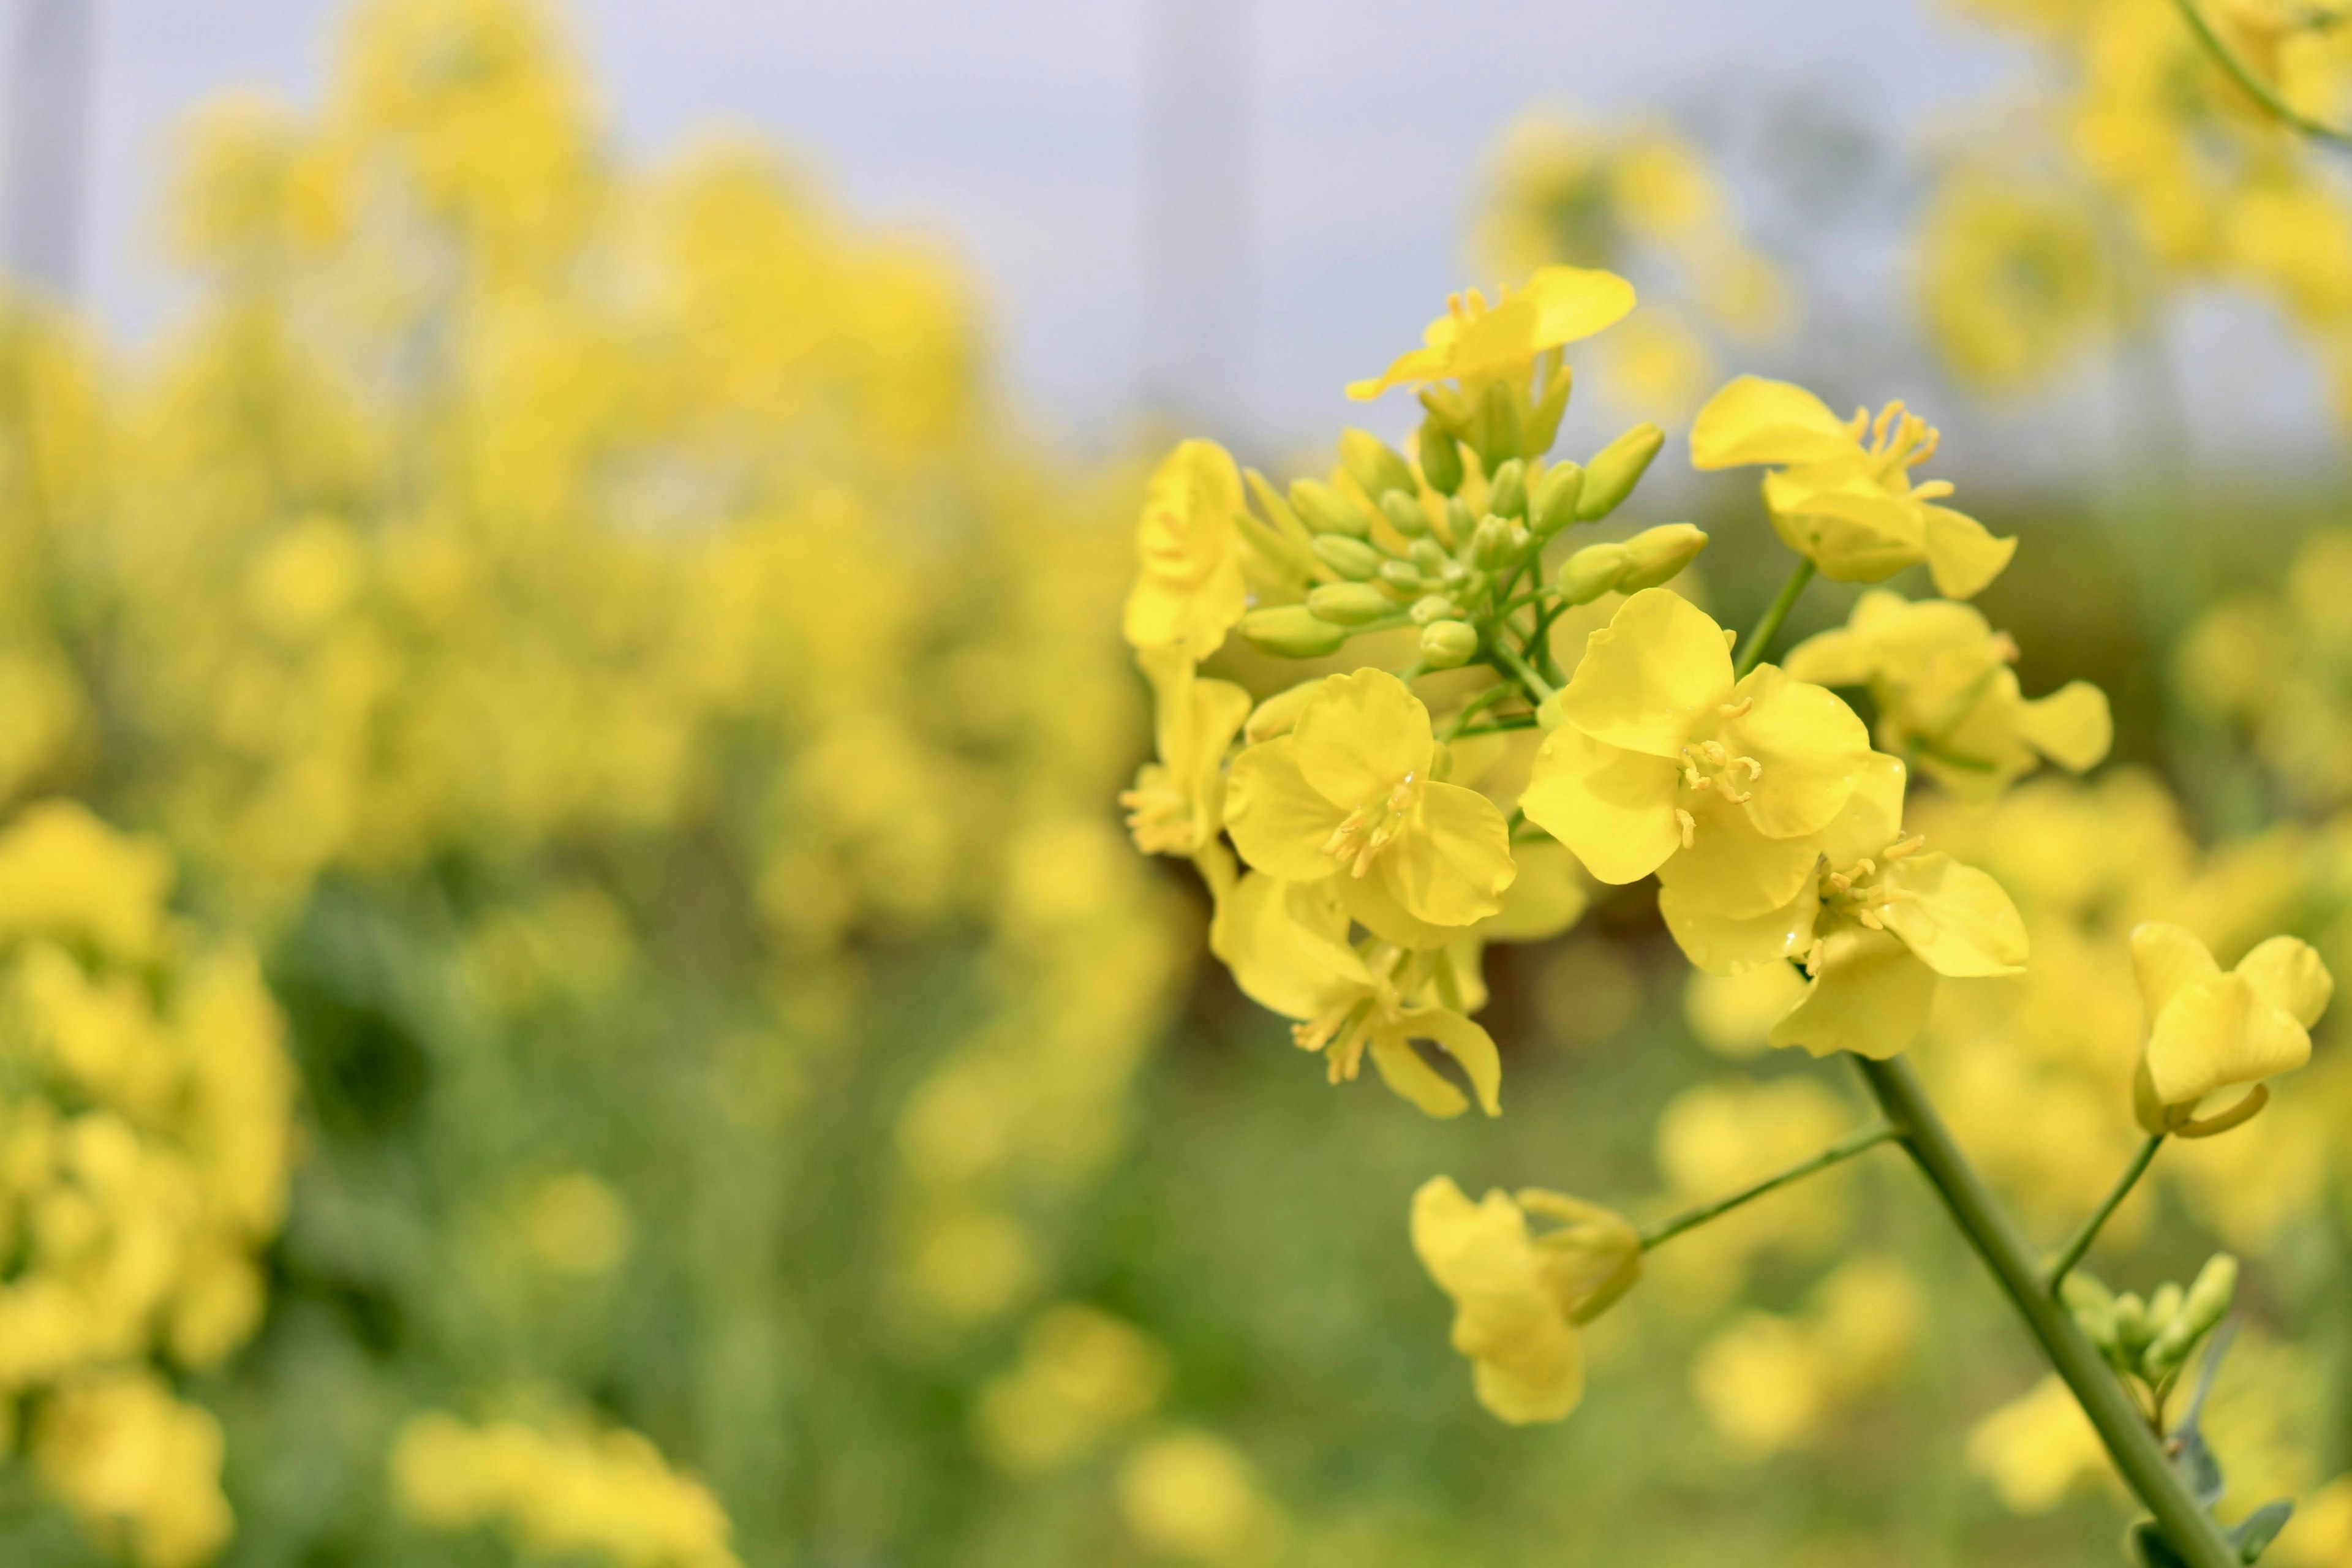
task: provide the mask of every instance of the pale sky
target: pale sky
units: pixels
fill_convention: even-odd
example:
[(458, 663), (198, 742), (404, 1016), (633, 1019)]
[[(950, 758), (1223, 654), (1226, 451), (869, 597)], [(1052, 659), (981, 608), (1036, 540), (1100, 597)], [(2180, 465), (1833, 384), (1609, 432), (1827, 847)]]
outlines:
[[(1462, 236), (1479, 171), (1505, 127), (1521, 110), (1551, 104), (1596, 116), (1662, 112), (1746, 148), (1757, 179), (1772, 177), (1775, 150), (1759, 132), (1826, 136), (1867, 127), (1856, 190), (1828, 234), (1780, 233), (1829, 273), (1813, 347), (1833, 336), (1857, 383), (1916, 360), (1904, 290), (1900, 174), (1957, 114), (2020, 78), (2025, 57), (1932, 0), (1003, 0), (989, 5), (904, 0), (807, 5), (777, 0), (574, 0), (563, 5), (626, 156), (656, 156), (700, 129), (750, 129), (796, 153), (862, 220), (925, 232), (969, 260), (991, 302), (1005, 377), (1047, 428), (1081, 441), (1116, 437), (1156, 380), (1217, 402), (1223, 420), (1317, 439), (1354, 417), (1339, 389), (1403, 347), (1465, 276)], [(315, 102), (327, 75), (341, 0), (95, 0), (100, 16), (82, 292), (123, 337), (137, 338), (169, 318), (173, 295), (148, 227), (171, 128), (194, 102), (232, 86)], [(2215, 356), (2235, 369), (2213, 413), (2243, 441), (2307, 451), (2315, 429), (2309, 371), (2260, 318), (2227, 310), (2183, 331), (2192, 368)], [(1148, 57), (1158, 55), (1181, 82), (1177, 178), (1194, 181), (1200, 224), (1171, 237), (1147, 218)], [(1231, 331), (1151, 332), (1150, 257), (1234, 302)], [(1985, 425), (2034, 468), (2063, 468), (2096, 411), (2053, 419), (2001, 417)]]

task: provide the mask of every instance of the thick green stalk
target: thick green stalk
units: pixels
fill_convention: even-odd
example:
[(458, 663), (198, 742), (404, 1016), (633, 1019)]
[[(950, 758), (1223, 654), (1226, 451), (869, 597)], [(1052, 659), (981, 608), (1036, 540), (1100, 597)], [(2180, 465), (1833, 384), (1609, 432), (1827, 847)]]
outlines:
[(1894, 1125), (1882, 1120), (1855, 1131), (1815, 1156), (1717, 1200), (1673, 1215), (1641, 1232), (1641, 1246), (1645, 1251), (1767, 1194), (1825, 1170), (1899, 1136)]
[(2095, 1427), (2118, 1470), (2189, 1568), (2242, 1568), (2242, 1559), (2169, 1463), (2158, 1436), (2072, 1315), (2053, 1298), (2027, 1245), (1940, 1119), (1910, 1062), (1901, 1055), (1885, 1061), (1856, 1058), (1872, 1092), (1914, 1158)]
[(1491, 657), (1522, 684), (1531, 705), (1538, 705), (1554, 694), (1555, 687), (1532, 669), (1521, 657), (1497, 639), (1490, 647)]
[(1770, 641), (1777, 636), (1801, 593), (1817, 570), (1811, 557), (1802, 558), (1752, 631), (1739, 645), (1735, 669), (1735, 679), (1743, 678), (1763, 660)]
[(2147, 1170), (2165, 1139), (2161, 1133), (2149, 1137), (2108, 1195), (2075, 1235), (2049, 1272), (2049, 1289), (2055, 1295), (2069, 1273), (2083, 1260), (2107, 1221)]
[(2284, 101), (2270, 85), (2263, 81), (2220, 37), (2194, 0), (2175, 0), (2176, 5), (2207, 52), (2254, 102), (2285, 126), (2306, 136), (2340, 146), (2352, 146), (2352, 132), (2305, 116)]

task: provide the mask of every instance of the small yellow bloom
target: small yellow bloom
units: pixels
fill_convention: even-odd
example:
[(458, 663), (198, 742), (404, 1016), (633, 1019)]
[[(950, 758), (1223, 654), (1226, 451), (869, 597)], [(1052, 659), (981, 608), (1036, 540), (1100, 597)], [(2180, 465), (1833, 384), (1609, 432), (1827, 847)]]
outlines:
[(1924, 561), (1940, 594), (1950, 598), (1971, 598), (2002, 571), (2015, 550), (2015, 539), (1996, 539), (1972, 518), (1933, 503), (1952, 491), (1946, 480), (1914, 485), (1908, 471), (1935, 454), (1937, 433), (1894, 402), (1873, 421), (1865, 410), (1843, 422), (1810, 391), (1788, 383), (1742, 375), (1726, 385), (1698, 412), (1691, 435), (1694, 465), (1702, 469), (1773, 464), (1764, 486), (1765, 501), (1780, 537), (1836, 581), (1876, 582)]
[(1337, 877), (1339, 896), (1355, 918), (1390, 941), (1420, 948), (1445, 940), (1448, 931), (1496, 914), (1515, 876), (1505, 814), (1482, 794), (1430, 777), (1436, 752), (1428, 710), (1395, 676), (1367, 669), (1327, 678), (1287, 733), (1250, 746), (1235, 761), (1227, 788), (1226, 824), (1242, 856), (1254, 867), (1292, 882), (1316, 882)]
[[(1643, 1257), (1638, 1233), (1615, 1213), (1560, 1194), (1528, 1188), (1515, 1198), (1496, 1188), (1474, 1205), (1449, 1177), (1428, 1181), (1415, 1194), (1412, 1213), (1412, 1246), (1434, 1281), (1455, 1301), (1453, 1346), (1473, 1362), (1476, 1396), (1490, 1412), (1513, 1425), (1562, 1419), (1580, 1402), (1584, 1366), (1577, 1327), (1596, 1318), (1639, 1279)], [(1560, 1229), (1530, 1237), (1528, 1214), (1562, 1221)]]
[(1869, 686), (1878, 713), (1877, 743), (1925, 770), (1952, 792), (1972, 801), (1988, 802), (2045, 758), (2077, 774), (2104, 761), (2113, 741), (2113, 724), (2105, 695), (2087, 681), (2074, 680), (2042, 699), (2025, 700), (2011, 664), (2018, 655), (2014, 642), (1970, 605), (1946, 600), (1912, 601), (1883, 589), (1863, 594), (1846, 626), (1820, 634), (1791, 650), (1784, 664), (1792, 677), (1831, 687)]
[(1213, 441), (1191, 440), (1180, 444), (1150, 476), (1137, 533), (1140, 566), (1125, 605), (1123, 629), (1128, 642), (1139, 648), (1174, 648), (1198, 659), (1213, 653), (1247, 607), (1242, 542), (1236, 516), (1244, 506), (1241, 478), (1230, 456)]
[(1133, 788), (1119, 795), (1135, 844), (1147, 854), (1192, 855), (1204, 849), (1220, 832), (1223, 792), (1223, 758), (1250, 710), (1251, 697), (1243, 688), (1226, 681), (1198, 679), (1192, 656), (1176, 648), (1142, 649), (1138, 658), (1154, 689), (1158, 761), (1140, 767)]
[(1679, 887), (1661, 890), (1660, 913), (1693, 963), (1713, 973), (1732, 974), (1801, 957), (1811, 980), (1803, 994), (1770, 1030), (1773, 1047), (1801, 1045), (1817, 1056), (1845, 1049), (1881, 1059), (1905, 1048), (1925, 1026), (1939, 977), (1979, 978), (2017, 973), (2028, 952), (2024, 926), (2007, 893), (1988, 875), (1940, 853), (1921, 853), (1925, 839), (1901, 832), (1905, 772), (1899, 760), (1874, 752), (1845, 809), (1816, 839), (1820, 870), (1785, 905), (1755, 917), (1728, 918)]
[(1424, 331), (1424, 346), (1397, 358), (1380, 377), (1350, 384), (1349, 397), (1366, 402), (1398, 385), (1449, 378), (1465, 382), (1524, 373), (1541, 353), (1597, 333), (1624, 317), (1635, 306), (1634, 289), (1625, 279), (1605, 271), (1553, 265), (1538, 269), (1522, 289), (1503, 290), (1490, 308), (1476, 289), (1450, 298), (1448, 313), (1433, 321)]
[(2053, 1374), (2028, 1394), (1988, 1415), (1968, 1436), (1965, 1451), (1967, 1468), (1988, 1479), (2005, 1506), (2020, 1514), (2043, 1514), (2054, 1509), (2079, 1480), (2111, 1475), (2110, 1463), (2095, 1429), (2063, 1381)]
[(1520, 804), (1530, 819), (1567, 845), (1600, 881), (1622, 884), (1656, 871), (1664, 885), (1727, 918), (1762, 914), (1788, 902), (1811, 879), (1817, 853), (1810, 839), (1843, 810), (1870, 754), (1866, 731), (1846, 705), (1823, 688), (1792, 680), (1772, 665), (1760, 666), (1735, 685), (1725, 634), (1707, 615), (1666, 589), (1648, 589), (1625, 601), (1606, 628), (1594, 632), (1559, 706), (1566, 721), (1547, 737)]
[[(2333, 980), (2315, 950), (2294, 937), (2274, 936), (2255, 946), (2231, 972), (2222, 973), (2203, 942), (2181, 926), (2154, 921), (2135, 928), (2131, 940), (2135, 971), (2150, 1023), (2134, 1096), (2139, 1121), (2146, 1131), (2199, 1137), (2224, 1131), (2255, 1115), (2268, 1100), (2266, 1079), (2305, 1065), (2310, 1055), (2309, 1029), (2322, 1015), (2333, 992)], [(2199, 1110), (2209, 1098), (2243, 1086), (2252, 1086), (2202, 1118)]]
[(1292, 1036), (1300, 1048), (1323, 1052), (1333, 1083), (1354, 1079), (1367, 1053), (1389, 1087), (1434, 1117), (1452, 1117), (1466, 1110), (1467, 1099), (1412, 1048), (1416, 1039), (1435, 1043), (1460, 1066), (1486, 1114), (1498, 1114), (1499, 1055), (1486, 1030), (1442, 1000), (1447, 984), (1455, 984), (1447, 951), (1416, 952), (1376, 939), (1362, 952), (1348, 943), (1349, 916), (1329, 879), (1309, 883), (1286, 882), (1263, 872), (1251, 872), (1221, 902), (1211, 932), (1211, 948), (1231, 968), (1238, 987), (1262, 1005), (1297, 1020)]

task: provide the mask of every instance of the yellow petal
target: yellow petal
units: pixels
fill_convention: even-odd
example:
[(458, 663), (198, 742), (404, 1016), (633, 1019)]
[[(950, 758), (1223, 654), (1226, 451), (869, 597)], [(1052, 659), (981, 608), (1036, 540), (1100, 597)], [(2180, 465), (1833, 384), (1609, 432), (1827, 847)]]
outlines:
[(1237, 516), (1244, 505), (1239, 472), (1229, 455), (1214, 443), (1196, 440), (1181, 443), (1150, 476), (1137, 531), (1140, 569), (1123, 612), (1123, 631), (1128, 642), (1139, 647), (1174, 647), (1200, 659), (1213, 652), (1247, 607)]
[(1818, 973), (1801, 1003), (1773, 1027), (1770, 1039), (1774, 1047), (1801, 1046), (1818, 1058), (1843, 1050), (1883, 1060), (1906, 1049), (1925, 1027), (1937, 984), (1937, 975), (1893, 934), (1855, 928), (1836, 931), (1823, 941), (1818, 958)]
[(1702, 900), (1671, 886), (1662, 886), (1658, 900), (1659, 912), (1678, 946), (1696, 967), (1714, 975), (1738, 975), (1798, 956), (1811, 945), (1819, 907), (1818, 884), (1808, 879), (1796, 898), (1762, 914), (1736, 919), (1716, 913)]
[(2306, 1029), (2317, 1024), (2332, 995), (2333, 979), (2317, 952), (2306, 943), (2290, 936), (2273, 936), (2260, 943), (2242, 959), (2234, 972), (2246, 978), (2259, 997), (2293, 1017)]
[(1854, 789), (1845, 806), (1819, 835), (1820, 848), (1830, 870), (1852, 870), (1864, 858), (1874, 858), (1900, 837), (1907, 772), (1899, 758), (1873, 751), (1855, 774)]
[(1498, 1050), (1490, 1035), (1476, 1022), (1450, 1008), (1421, 1008), (1404, 1012), (1394, 1030), (1401, 1039), (1428, 1039), (1440, 1047), (1463, 1068), (1480, 1107), (1489, 1117), (1499, 1114), (1498, 1098), (1500, 1068)]
[(1885, 874), (1898, 896), (1883, 910), (1885, 923), (1928, 966), (1944, 976), (1962, 979), (2021, 973), (2029, 951), (2024, 925), (2008, 894), (1991, 876), (1937, 852), (1900, 859)]
[(1447, 353), (1444, 349), (1427, 346), (1399, 355), (1379, 377), (1349, 383), (1346, 395), (1354, 401), (1371, 401), (1398, 384), (1439, 378), (1447, 374)]
[(1855, 434), (1812, 393), (1789, 383), (1744, 374), (1719, 389), (1696, 415), (1691, 437), (1693, 465), (1702, 470), (1756, 464), (1805, 464), (1837, 458), (1857, 450)]
[(2263, 998), (2244, 976), (2233, 973), (2188, 984), (2177, 990), (2157, 1016), (2143, 1059), (2157, 1099), (2167, 1107), (2194, 1108), (2204, 1096), (2228, 1087), (2252, 1084), (2305, 1065), (2311, 1050), (2307, 1032), (2295, 1017)]
[(1860, 466), (1841, 464), (1809, 469), (1777, 471), (1767, 477), (1763, 491), (1775, 530), (1786, 543), (1812, 559), (1826, 577), (1844, 582), (1878, 582), (1923, 560), (1925, 524), (1920, 503), (1895, 495)]
[(1458, 925), (1442, 925), (1420, 920), (1408, 911), (1397, 897), (1388, 879), (1375, 874), (1358, 878), (1343, 874), (1327, 882), (1351, 918), (1384, 941), (1413, 951), (1434, 951), (1462, 938), (1468, 928)]
[(1775, 838), (1758, 832), (1747, 809), (1709, 790), (1686, 796), (1696, 824), (1692, 843), (1657, 868), (1662, 888), (1671, 888), (1690, 903), (1727, 918), (1740, 919), (1760, 915), (1788, 904), (1815, 876), (1819, 857), (1817, 843), (1806, 837)]
[(1323, 847), (1346, 814), (1308, 784), (1297, 763), (1294, 738), (1282, 737), (1245, 749), (1234, 762), (1226, 787), (1225, 825), (1244, 859), (1258, 869), (1292, 881), (1314, 881), (1332, 874), (1339, 865)]
[(2202, 942), (2186, 929), (2171, 922), (2149, 921), (2134, 928), (2129, 938), (2136, 976), (2150, 1025), (2184, 987), (2215, 978), (2221, 973)]
[(1721, 628), (1703, 612), (1669, 590), (1655, 587), (1635, 594), (1618, 609), (1610, 625), (1591, 634), (1584, 655), (1561, 698), (1561, 710), (1570, 724), (1606, 744), (1664, 758), (1676, 758), (1701, 716), (1727, 698), (1732, 685), (1731, 660)]
[(1211, 928), (1211, 950), (1229, 968), (1243, 993), (1272, 1011), (1297, 1019), (1310, 1019), (1344, 1004), (1349, 994), (1371, 990), (1371, 976), (1347, 941), (1348, 918), (1332, 898), (1329, 881), (1311, 884), (1287, 883), (1259, 871), (1245, 874), (1220, 904)]
[(1428, 711), (1398, 678), (1385, 670), (1368, 668), (1328, 678), (1300, 714), (1292, 733), (1298, 766), (1307, 782), (1328, 800), (1347, 809), (1383, 797), (1407, 779), (1427, 778), (1434, 748)]
[(1450, 1119), (1466, 1110), (1469, 1102), (1458, 1089), (1423, 1059), (1402, 1037), (1388, 1033), (1375, 1033), (1368, 1045), (1369, 1053), (1381, 1078), (1391, 1089), (1433, 1118)]
[(1551, 732), (1538, 753), (1520, 805), (1529, 819), (1565, 845), (1599, 881), (1614, 884), (1629, 883), (1652, 873), (1681, 847), (1680, 826), (1674, 815), (1677, 773), (1672, 761), (1600, 743), (1570, 724)]
[(1508, 823), (1501, 809), (1483, 795), (1457, 784), (1428, 784), (1412, 822), (1376, 859), (1373, 869), (1405, 910), (1416, 919), (1444, 926), (1465, 926), (1500, 912), (1502, 893), (1517, 874), (1510, 852)]
[(1474, 322), (1456, 339), (1445, 374), (1465, 378), (1507, 371), (1550, 349), (1590, 337), (1622, 319), (1636, 304), (1634, 289), (1624, 279), (1605, 271), (1557, 266), (1538, 269), (1528, 284)]
[(1762, 770), (1748, 787), (1752, 797), (1744, 807), (1759, 832), (1779, 838), (1811, 834), (1824, 828), (1844, 808), (1873, 754), (1866, 727), (1846, 704), (1827, 688), (1790, 679), (1778, 668), (1764, 664), (1749, 673), (1733, 692), (1734, 702), (1754, 701), (1748, 711), (1724, 723), (1720, 739), (1735, 755), (1754, 758)]
[(2106, 696), (2099, 688), (2086, 681), (2074, 680), (2043, 698), (2019, 704), (2017, 721), (2024, 739), (2042, 754), (2071, 772), (2083, 773), (2105, 759), (2113, 742), (2113, 722)]
[(1947, 507), (1923, 506), (1925, 554), (1939, 595), (1954, 599), (1970, 599), (2000, 574), (2015, 552), (2016, 538), (1995, 538), (1976, 521)]

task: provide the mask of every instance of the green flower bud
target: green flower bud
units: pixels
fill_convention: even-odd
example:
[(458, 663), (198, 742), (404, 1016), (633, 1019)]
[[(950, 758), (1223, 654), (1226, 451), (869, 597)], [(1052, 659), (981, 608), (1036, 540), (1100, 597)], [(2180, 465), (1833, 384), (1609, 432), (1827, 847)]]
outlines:
[(1369, 432), (1350, 427), (1342, 433), (1339, 447), (1343, 465), (1363, 492), (1378, 501), (1391, 492), (1402, 490), (1411, 496), (1419, 488), (1412, 469), (1402, 456)]
[(1404, 595), (1412, 595), (1425, 592), (1432, 584), (1414, 563), (1405, 561), (1384, 561), (1378, 571), (1377, 581), (1390, 588)]
[(1504, 462), (1520, 454), (1523, 449), (1522, 409), (1525, 400), (1524, 392), (1497, 380), (1487, 383), (1470, 418), (1469, 441), (1490, 475)]
[(1664, 432), (1655, 424), (1644, 423), (1627, 430), (1592, 458), (1587, 467), (1574, 514), (1579, 521), (1591, 521), (1607, 515), (1629, 496), (1663, 445)]
[(1399, 606), (1395, 598), (1369, 583), (1350, 582), (1321, 584), (1307, 592), (1307, 605), (1318, 618), (1344, 626), (1357, 626), (1395, 614)]
[(1423, 627), (1435, 621), (1458, 617), (1461, 612), (1454, 601), (1444, 595), (1433, 594), (1423, 596), (1412, 604), (1408, 612), (1413, 624)]
[(1632, 559), (1625, 544), (1611, 542), (1589, 546), (1571, 554), (1559, 569), (1557, 584), (1567, 604), (1576, 605), (1591, 603), (1614, 589), (1632, 565)]
[(1411, 561), (1425, 576), (1433, 577), (1443, 573), (1450, 559), (1444, 548), (1433, 539), (1423, 538), (1412, 542), (1409, 552)]
[(1500, 516), (1489, 515), (1478, 523), (1472, 536), (1471, 560), (1477, 566), (1490, 571), (1497, 569), (1515, 557), (1513, 536), (1515, 525)]
[(2149, 1323), (2147, 1305), (2135, 1292), (2124, 1292), (2116, 1298), (2114, 1318), (2117, 1348), (2126, 1357), (2135, 1361), (2150, 1341), (2154, 1331)]
[(2068, 1274), (2061, 1287), (2061, 1297), (2084, 1334), (2105, 1352), (2116, 1344), (2115, 1294), (2094, 1277), (2078, 1271)]
[(1317, 536), (1313, 548), (1316, 556), (1343, 577), (1358, 581), (1368, 580), (1375, 575), (1385, 558), (1372, 546), (1360, 540), (1339, 534), (1326, 533)]
[(1584, 469), (1571, 461), (1549, 466), (1537, 484), (1530, 498), (1528, 521), (1537, 537), (1549, 539), (1576, 521), (1576, 510), (1584, 478)]
[(1466, 663), (1477, 651), (1478, 637), (1475, 627), (1462, 620), (1440, 619), (1430, 623), (1422, 629), (1421, 647), (1423, 658), (1435, 668), (1453, 668)]
[(2210, 1258), (2185, 1294), (2180, 1321), (2189, 1325), (2191, 1338), (2200, 1338), (2219, 1325), (2228, 1313), (2233, 1302), (2240, 1272), (2238, 1261), (2231, 1255), (2224, 1253)]
[(1457, 496), (1449, 498), (1445, 510), (1447, 542), (1449, 545), (1455, 546), (1467, 540), (1475, 528), (1476, 519), (1464, 501)]
[(2151, 1343), (2154, 1337), (2158, 1337), (2179, 1318), (2184, 1299), (2182, 1288), (2175, 1282), (2166, 1281), (2150, 1295), (2147, 1310), (2147, 1320), (2151, 1333)]
[(1338, 489), (1318, 479), (1302, 479), (1292, 483), (1288, 494), (1290, 504), (1310, 529), (1321, 535), (1338, 534), (1360, 539), (1369, 538), (1372, 521), (1362, 507)]
[(1488, 509), (1490, 513), (1514, 519), (1525, 517), (1528, 501), (1524, 462), (1517, 458), (1501, 464), (1490, 480)]
[(1431, 487), (1441, 494), (1451, 496), (1459, 489), (1465, 476), (1465, 469), (1456, 440), (1433, 419), (1424, 421), (1419, 428), (1417, 445), (1423, 476)]
[(1381, 497), (1381, 510), (1390, 524), (1408, 540), (1416, 539), (1428, 533), (1430, 526), (1427, 516), (1414, 492), (1391, 491)]
[(1321, 619), (1302, 604), (1262, 608), (1246, 614), (1236, 626), (1241, 636), (1258, 650), (1282, 657), (1299, 658), (1321, 657), (1338, 651), (1349, 636), (1347, 629)]
[(1631, 566), (1617, 586), (1629, 593), (1663, 584), (1679, 574), (1706, 547), (1709, 537), (1693, 524), (1678, 523), (1653, 527), (1624, 542)]

